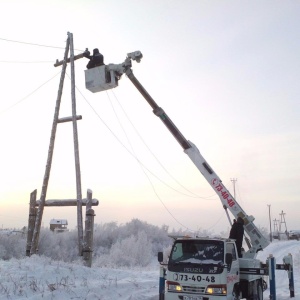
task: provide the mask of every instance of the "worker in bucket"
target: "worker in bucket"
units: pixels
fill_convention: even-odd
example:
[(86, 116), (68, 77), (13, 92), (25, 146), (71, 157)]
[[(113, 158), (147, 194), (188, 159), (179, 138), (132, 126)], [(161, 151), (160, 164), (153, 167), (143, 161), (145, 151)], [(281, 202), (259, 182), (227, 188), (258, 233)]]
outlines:
[(90, 59), (90, 60), (86, 67), (89, 69), (100, 66), (104, 65), (104, 58), (102, 54), (101, 54), (97, 48), (96, 47), (93, 51), (93, 55), (91, 56), (90, 57), (89, 52), (85, 52), (87, 53), (83, 55), (87, 58)]
[(238, 217), (236, 222), (234, 222), (230, 231), (230, 233), (229, 238), (234, 239), (235, 239), (235, 241), (238, 253), (239, 258), (243, 257), (242, 256), (242, 246), (244, 231), (244, 220), (240, 217)]

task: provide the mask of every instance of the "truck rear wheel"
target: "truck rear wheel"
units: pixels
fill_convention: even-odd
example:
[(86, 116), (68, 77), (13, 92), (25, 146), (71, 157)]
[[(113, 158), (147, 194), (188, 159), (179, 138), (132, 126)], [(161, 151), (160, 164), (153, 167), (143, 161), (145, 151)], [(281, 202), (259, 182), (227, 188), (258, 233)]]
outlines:
[(261, 280), (257, 280), (249, 283), (246, 299), (247, 300), (263, 300), (263, 287), (262, 282)]
[(257, 286), (256, 284), (257, 290), (257, 300), (263, 300), (263, 289), (262, 282), (259, 280), (257, 280)]

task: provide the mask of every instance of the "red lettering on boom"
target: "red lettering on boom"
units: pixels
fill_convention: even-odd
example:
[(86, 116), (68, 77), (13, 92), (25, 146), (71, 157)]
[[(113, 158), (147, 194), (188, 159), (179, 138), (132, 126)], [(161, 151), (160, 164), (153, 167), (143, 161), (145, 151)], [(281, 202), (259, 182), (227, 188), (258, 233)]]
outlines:
[(229, 207), (233, 207), (235, 204), (234, 200), (231, 198), (229, 198), (229, 192), (227, 190), (223, 185), (218, 179), (214, 178), (213, 180), (212, 178), (212, 184), (214, 188), (223, 199), (228, 201), (227, 202)]
[(227, 202), (230, 208), (231, 207), (235, 205), (235, 203), (232, 199), (228, 199)]

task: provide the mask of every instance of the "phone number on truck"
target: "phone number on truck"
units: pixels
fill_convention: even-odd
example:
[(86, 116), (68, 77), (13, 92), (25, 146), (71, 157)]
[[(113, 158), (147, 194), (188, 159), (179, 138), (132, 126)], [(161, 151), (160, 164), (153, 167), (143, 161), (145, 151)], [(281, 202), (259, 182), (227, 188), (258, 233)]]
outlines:
[(199, 276), (201, 275), (196, 276), (194, 275), (190, 276), (186, 274), (184, 274), (174, 273), (173, 278), (177, 281), (186, 281), (190, 280), (199, 282), (203, 281), (210, 282), (215, 282), (215, 276)]

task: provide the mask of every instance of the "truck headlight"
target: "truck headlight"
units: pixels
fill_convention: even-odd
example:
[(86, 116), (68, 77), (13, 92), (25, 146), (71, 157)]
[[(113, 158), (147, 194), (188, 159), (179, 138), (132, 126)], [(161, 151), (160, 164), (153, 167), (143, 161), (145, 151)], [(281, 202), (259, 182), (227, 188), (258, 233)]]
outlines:
[(170, 281), (166, 281), (166, 284), (168, 291), (175, 292), (182, 292), (182, 288), (180, 284), (177, 282)]
[(221, 295), (226, 295), (227, 293), (226, 285), (209, 285), (208, 287), (207, 285), (206, 292), (207, 294), (216, 295), (216, 294)]

